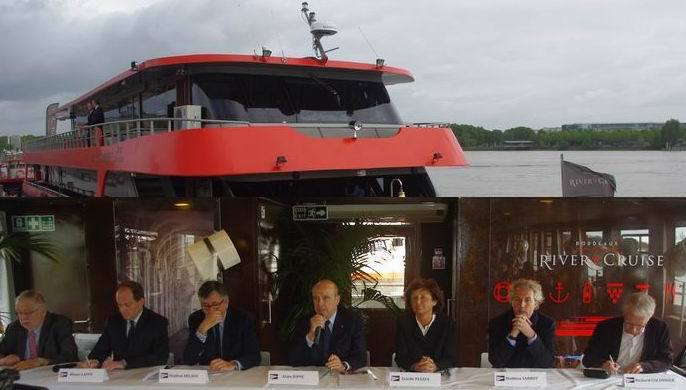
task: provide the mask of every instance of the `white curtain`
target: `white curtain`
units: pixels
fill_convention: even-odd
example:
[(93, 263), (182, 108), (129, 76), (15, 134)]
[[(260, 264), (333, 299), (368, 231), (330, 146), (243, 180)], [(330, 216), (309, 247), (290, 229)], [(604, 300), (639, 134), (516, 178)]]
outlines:
[[(0, 321), (2, 321), (3, 327), (6, 327), (7, 325), (14, 316), (14, 298), (15, 300), (13, 273), (12, 264), (12, 260), (0, 257)], [(5, 212), (0, 210), (0, 232), (7, 232), (5, 224)]]
[(0, 262), (0, 320), (5, 328), (10, 321), (10, 318), (14, 318), (14, 301), (15, 297), (14, 292), (13, 274), (12, 265), (12, 260), (1, 258)]

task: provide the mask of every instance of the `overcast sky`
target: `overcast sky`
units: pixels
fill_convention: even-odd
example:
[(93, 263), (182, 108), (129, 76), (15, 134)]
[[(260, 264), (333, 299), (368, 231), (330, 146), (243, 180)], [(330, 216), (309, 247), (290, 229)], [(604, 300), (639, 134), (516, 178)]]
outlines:
[[(686, 118), (686, 1), (682, 0), (410, 0), (310, 0), (310, 7), (321, 21), (335, 22), (340, 34), (324, 39), (325, 47), (342, 47), (330, 54), (331, 58), (373, 63), (378, 54), (387, 64), (409, 69), (417, 81), (389, 88), (404, 121), (465, 123), (503, 129), (521, 125), (537, 128), (580, 122), (644, 122)], [(0, 134), (43, 134), (45, 107), (52, 102), (65, 103), (127, 68), (130, 62), (183, 53), (251, 53), (263, 45), (292, 57), (311, 56), (308, 26), (300, 19), (300, 0), (0, 0)]]

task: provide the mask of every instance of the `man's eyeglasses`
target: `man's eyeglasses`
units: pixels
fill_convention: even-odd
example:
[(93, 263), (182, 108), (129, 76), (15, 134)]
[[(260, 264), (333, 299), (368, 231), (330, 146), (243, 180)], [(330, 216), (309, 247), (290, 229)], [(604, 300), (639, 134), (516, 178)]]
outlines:
[(219, 301), (211, 304), (202, 303), (201, 306), (204, 309), (213, 309), (218, 308), (224, 303), (224, 299), (223, 299)]
[(32, 315), (38, 311), (38, 309), (33, 309), (35, 310), (23, 312), (17, 311), (14, 313), (18, 316), (16, 317), (27, 317)]

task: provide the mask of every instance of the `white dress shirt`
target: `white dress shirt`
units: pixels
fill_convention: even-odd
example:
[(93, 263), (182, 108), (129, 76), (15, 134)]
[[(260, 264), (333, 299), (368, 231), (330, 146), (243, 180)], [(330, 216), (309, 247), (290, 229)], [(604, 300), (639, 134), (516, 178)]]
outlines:
[(641, 356), (644, 344), (644, 332), (641, 332), (639, 335), (635, 336), (625, 331), (623, 331), (617, 362), (622, 368), (624, 368), (640, 361)]
[(422, 325), (417, 318), (416, 321), (423, 336), (426, 336), (430, 327), (433, 323), (436, 317), (435, 313), (434, 315), (433, 313), (431, 321), (428, 323), (426, 327), (422, 326)]

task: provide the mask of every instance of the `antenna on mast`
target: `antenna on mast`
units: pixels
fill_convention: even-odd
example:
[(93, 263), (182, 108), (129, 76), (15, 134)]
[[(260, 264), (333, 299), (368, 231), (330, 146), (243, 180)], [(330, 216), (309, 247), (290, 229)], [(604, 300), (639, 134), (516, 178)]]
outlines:
[(327, 53), (334, 50), (338, 49), (339, 47), (327, 50), (324, 49), (321, 43), (321, 38), (325, 36), (330, 36), (335, 34), (338, 32), (336, 27), (334, 24), (327, 22), (317, 22), (315, 12), (310, 12), (307, 2), (303, 2), (301, 11), (305, 20), (308, 24), (313, 38), (312, 43), (316, 58), (323, 61), (327, 61), (328, 59)]

